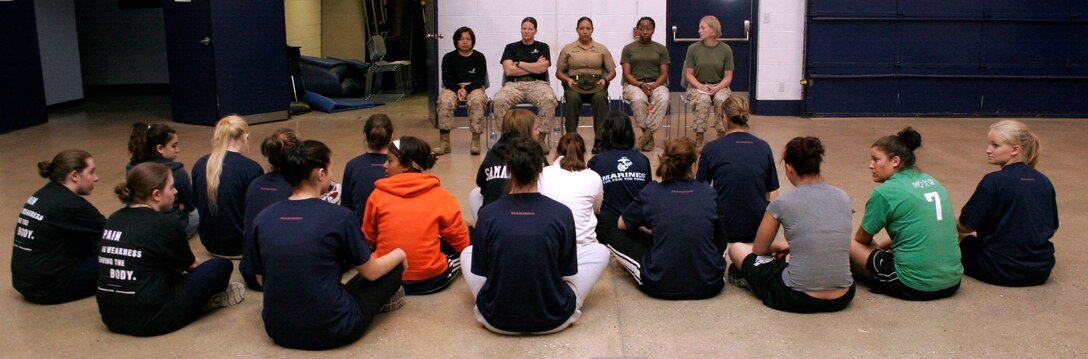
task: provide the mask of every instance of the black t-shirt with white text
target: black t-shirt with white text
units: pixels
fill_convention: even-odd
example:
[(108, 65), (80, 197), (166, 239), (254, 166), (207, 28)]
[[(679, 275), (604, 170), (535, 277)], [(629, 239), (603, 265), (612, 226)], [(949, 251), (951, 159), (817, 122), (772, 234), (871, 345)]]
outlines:
[(106, 219), (93, 205), (61, 184), (51, 181), (27, 199), (18, 217), (11, 261), (13, 287), (29, 299), (44, 299), (62, 292), (76, 263), (81, 260), (95, 257), (98, 243)]
[(618, 217), (621, 213), (647, 184), (652, 180), (651, 169), (649, 159), (641, 153), (633, 149), (610, 149), (592, 157), (588, 163), (588, 167), (596, 172), (601, 176), (604, 189), (601, 211)]
[(195, 260), (181, 224), (149, 208), (133, 208), (125, 207), (116, 212), (107, 220), (99, 246), (99, 274), (97, 299), (102, 320), (114, 332), (142, 335), (151, 335), (173, 331), (191, 321), (183, 309), (186, 305), (183, 291), (177, 284)]

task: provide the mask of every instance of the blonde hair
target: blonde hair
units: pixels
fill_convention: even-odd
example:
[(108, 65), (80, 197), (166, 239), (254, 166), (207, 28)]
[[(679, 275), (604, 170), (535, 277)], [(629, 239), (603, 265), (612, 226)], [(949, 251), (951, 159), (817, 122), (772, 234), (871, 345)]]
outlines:
[(720, 21), (714, 16), (708, 15), (700, 19), (700, 22), (705, 22), (709, 28), (713, 30), (715, 39), (721, 37), (721, 33), (722, 34)]
[(719, 111), (725, 116), (729, 124), (739, 126), (748, 130), (749, 126), (748, 121), (749, 121), (750, 115), (748, 102), (744, 98), (737, 96), (731, 96), (722, 103)]
[(248, 131), (248, 125), (242, 117), (233, 114), (225, 117), (218, 121), (216, 125), (212, 141), (212, 151), (206, 164), (206, 170), (207, 194), (208, 206), (211, 214), (215, 214), (217, 210), (217, 192), (220, 181), (224, 159), (230, 143), (234, 140), (242, 138)]
[(991, 125), (991, 130), (997, 133), (1007, 144), (1021, 147), (1021, 160), (1033, 169), (1038, 162), (1040, 154), (1041, 145), (1037, 136), (1029, 131), (1028, 127), (1024, 123), (1014, 120), (1003, 120)]

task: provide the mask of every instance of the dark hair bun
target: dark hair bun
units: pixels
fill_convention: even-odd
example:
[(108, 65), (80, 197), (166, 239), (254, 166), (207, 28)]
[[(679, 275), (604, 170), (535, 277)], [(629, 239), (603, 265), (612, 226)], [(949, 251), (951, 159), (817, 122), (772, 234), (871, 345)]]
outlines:
[(126, 183), (121, 183), (116, 185), (114, 191), (117, 195), (120, 200), (124, 202), (131, 202), (133, 198), (131, 192)]
[(913, 151), (921, 146), (921, 135), (915, 130), (909, 126), (895, 135), (904, 143), (908, 150)]
[(41, 161), (37, 163), (38, 170), (38, 174), (43, 178), (50, 178), (52, 171), (51, 161)]
[(824, 155), (825, 151), (821, 141), (816, 137), (806, 137), (802, 139), (802, 150), (805, 157), (821, 157)]

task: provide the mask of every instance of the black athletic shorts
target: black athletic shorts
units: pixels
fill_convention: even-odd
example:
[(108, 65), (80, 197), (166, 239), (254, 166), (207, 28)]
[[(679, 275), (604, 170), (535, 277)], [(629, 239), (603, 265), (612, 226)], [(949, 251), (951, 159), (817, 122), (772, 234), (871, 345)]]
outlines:
[(912, 288), (902, 283), (898, 278), (894, 262), (894, 256), (892, 252), (874, 248), (866, 262), (866, 268), (872, 276), (869, 282), (872, 291), (878, 293), (889, 295), (900, 299), (921, 301), (938, 299), (951, 296), (959, 289), (960, 282), (948, 288), (935, 291), (923, 291)]
[(801, 313), (835, 312), (844, 309), (854, 297), (855, 291), (854, 285), (841, 297), (834, 299), (821, 299), (812, 297), (802, 291), (793, 290), (782, 281), (782, 273), (788, 266), (787, 262), (775, 260), (773, 256), (759, 256), (755, 254), (749, 254), (742, 263), (742, 271), (751, 291), (759, 297), (765, 305), (771, 308), (783, 311)]

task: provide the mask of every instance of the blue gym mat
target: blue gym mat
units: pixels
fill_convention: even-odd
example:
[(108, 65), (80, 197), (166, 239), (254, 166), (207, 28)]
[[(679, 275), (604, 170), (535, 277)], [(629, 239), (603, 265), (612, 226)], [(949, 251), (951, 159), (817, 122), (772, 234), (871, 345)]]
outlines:
[(328, 113), (335, 113), (354, 110), (363, 109), (379, 106), (385, 104), (382, 102), (375, 102), (369, 101), (359, 98), (332, 98), (323, 96), (313, 92), (307, 91), (303, 99), (313, 108)]

